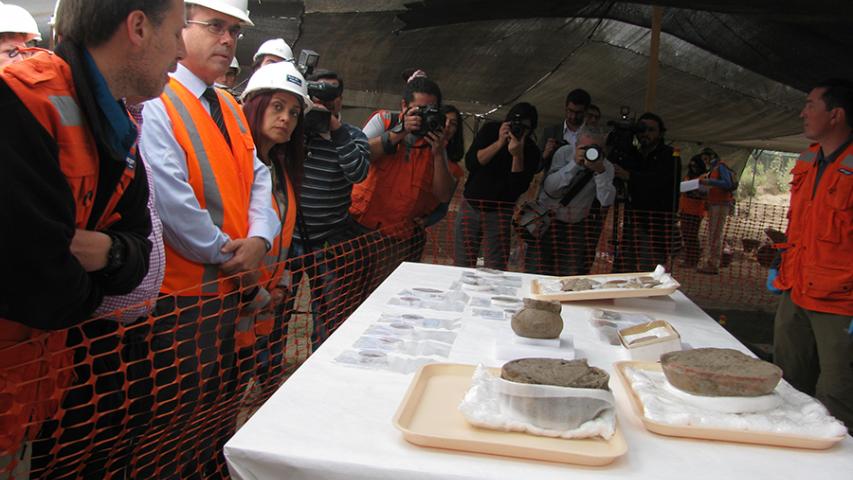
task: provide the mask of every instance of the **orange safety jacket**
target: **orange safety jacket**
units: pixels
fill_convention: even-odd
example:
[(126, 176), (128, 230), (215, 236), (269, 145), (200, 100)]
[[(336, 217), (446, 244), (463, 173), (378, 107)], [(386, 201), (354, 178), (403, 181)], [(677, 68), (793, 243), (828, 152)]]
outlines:
[[(685, 192), (680, 195), (681, 197), (679, 203), (681, 213), (700, 217), (704, 216), (706, 212), (705, 199), (694, 196), (690, 196), (689, 194), (694, 192)], [(691, 180), (689, 177), (685, 176), (683, 179), (684, 181)]]
[[(413, 236), (414, 219), (426, 216), (438, 207), (439, 202), (433, 193), (434, 162), (430, 146), (422, 139), (412, 148), (401, 143), (394, 154), (383, 156), (371, 162), (368, 174), (365, 180), (353, 186), (350, 213), (356, 221), (368, 228), (381, 230), (386, 235), (397, 238), (407, 238)], [(391, 115), (379, 111), (387, 130), (391, 123)]]
[[(74, 199), (76, 228), (85, 229), (89, 223), (97, 188), (100, 162), (96, 142), (86, 124), (85, 119), (76, 98), (75, 88), (70, 66), (53, 52), (43, 51), (24, 62), (9, 65), (0, 71), (0, 76), (57, 144), (59, 169), (63, 172)], [(16, 451), (25, 437), (35, 435), (40, 422), (52, 416), (58, 407), (62, 390), (70, 384), (72, 376), (73, 351), (66, 349), (67, 330), (45, 331), (31, 328), (10, 320), (0, 319), (0, 456), (9, 451)], [(127, 166), (96, 225), (97, 230), (106, 229), (121, 218), (115, 209), (123, 194), (134, 178), (136, 157), (135, 146), (127, 160)], [(35, 425), (28, 432), (27, 424)]]
[[(201, 208), (208, 211), (214, 224), (232, 238), (246, 238), (249, 230), (249, 220), (248, 216), (253, 180), (254, 144), (241, 109), (232, 96), (223, 90), (216, 88), (225, 125), (231, 140), (230, 147), (212, 118), (198, 98), (173, 77), (166, 86), (161, 97), (170, 120), (175, 138), (185, 152), (188, 171), (188, 181), (194, 192)], [(218, 264), (200, 264), (184, 257), (167, 242), (165, 246), (166, 260), (165, 276), (161, 290), (165, 293), (190, 296), (201, 295), (215, 295), (231, 292), (239, 288), (234, 281), (225, 281)]]
[(793, 302), (804, 309), (842, 315), (853, 315), (853, 271), (850, 267), (853, 262), (853, 144), (847, 146), (834, 162), (826, 167), (816, 190), (812, 196), (818, 167), (816, 159), (820, 148), (820, 144), (814, 144), (801, 154), (792, 171), (791, 200), (788, 214), (787, 243), (783, 245), (782, 261), (774, 286), (782, 290), (789, 290)]
[[(734, 197), (733, 195), (733, 191), (713, 186), (708, 187), (707, 205), (732, 205)], [(708, 178), (712, 180), (717, 180), (721, 178), (720, 169), (724, 168), (728, 169), (728, 166), (721, 161), (720, 160), (708, 174)], [(729, 170), (733, 180), (734, 180), (735, 173)]]
[[(272, 173), (273, 183), (273, 193), (272, 198), (273, 206), (282, 224), (282, 229), (272, 242), (271, 249), (265, 256), (261, 267), (259, 285), (271, 293), (276, 289), (290, 289), (290, 273), (286, 271), (286, 262), (296, 224), (297, 200), (292, 184), (284, 172), (284, 178), (278, 181), (274, 168)], [(238, 348), (251, 347), (258, 337), (271, 335), (274, 327), (276, 311), (270, 308), (259, 311), (241, 312), (235, 331), (236, 344)]]

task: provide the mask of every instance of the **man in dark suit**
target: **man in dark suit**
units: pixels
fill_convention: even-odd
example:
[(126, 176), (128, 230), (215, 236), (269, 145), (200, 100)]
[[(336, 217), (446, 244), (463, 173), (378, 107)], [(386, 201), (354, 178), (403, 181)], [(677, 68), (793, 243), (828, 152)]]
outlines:
[[(573, 150), (577, 140), (577, 134), (583, 124), (586, 113), (591, 101), (589, 93), (582, 89), (574, 89), (567, 95), (565, 103), (565, 121), (559, 124), (545, 127), (540, 149), (543, 153), (540, 169), (548, 172), (554, 152), (563, 145), (571, 145)], [(572, 153), (568, 158), (574, 158)]]

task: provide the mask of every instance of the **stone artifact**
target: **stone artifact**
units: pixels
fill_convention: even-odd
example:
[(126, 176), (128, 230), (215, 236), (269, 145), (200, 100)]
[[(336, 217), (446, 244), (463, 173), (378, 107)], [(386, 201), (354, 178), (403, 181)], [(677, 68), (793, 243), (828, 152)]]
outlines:
[[(540, 428), (558, 431), (575, 429), (584, 423), (597, 417), (603, 412), (613, 408), (612, 397), (607, 386), (609, 376), (605, 371), (588, 365), (586, 359), (572, 360), (528, 358), (515, 360), (507, 363), (502, 368), (501, 377), (504, 381), (499, 390), (502, 410), (518, 420), (527, 422)], [(561, 395), (555, 394), (554, 389), (562, 387), (586, 390), (572, 390), (572, 394)]]
[(591, 290), (598, 287), (600, 283), (591, 279), (583, 278), (567, 278), (560, 281), (562, 291), (580, 291)]
[(751, 397), (771, 394), (782, 377), (782, 370), (775, 365), (749, 356), (737, 350), (716, 348), (701, 348), (667, 353), (661, 356), (661, 363), (663, 371), (670, 384), (680, 390), (695, 395), (716, 397), (720, 396)]
[(562, 318), (560, 314), (562, 306), (559, 302), (553, 301), (542, 301), (529, 298), (523, 299), (524, 307), (512, 316), (511, 327), (515, 334), (523, 337), (537, 339), (552, 339), (559, 338), (564, 326)]
[(527, 358), (510, 361), (504, 364), (501, 370), (501, 378), (510, 381), (519, 383), (543, 385), (552, 385), (566, 387), (609, 390), (608, 386), (609, 374), (605, 371), (596, 367), (589, 366), (586, 359), (571, 360), (539, 358)]

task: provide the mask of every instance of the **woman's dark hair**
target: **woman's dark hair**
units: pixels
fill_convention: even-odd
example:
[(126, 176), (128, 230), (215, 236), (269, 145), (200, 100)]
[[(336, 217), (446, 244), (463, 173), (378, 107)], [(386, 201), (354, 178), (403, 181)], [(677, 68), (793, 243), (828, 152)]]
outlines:
[(446, 104), (441, 107), (441, 111), (446, 115), (449, 113), (455, 113), (458, 118), (458, 122), (456, 131), (453, 137), (449, 141), (447, 147), (447, 153), (449, 161), (459, 162), (464, 155), (464, 128), (463, 119), (460, 111), (455, 106), (448, 104)]
[(698, 177), (708, 172), (707, 171), (706, 166), (702, 158), (702, 153), (692, 156), (688, 164), (687, 175), (689, 179), (693, 179)]
[(538, 113), (536, 107), (527, 102), (521, 102), (512, 106), (506, 116), (505, 121), (510, 121), (517, 115), (524, 119), (529, 119), (531, 123), (531, 131), (535, 131), (538, 125)]
[[(283, 170), (287, 175), (297, 196), (299, 195), (304, 174), (305, 142), (303, 115), (300, 115), (297, 124), (292, 133), (290, 141), (282, 144), (277, 144), (272, 147), (268, 155), (276, 171)], [(269, 105), (275, 90), (271, 90), (258, 93), (245, 100), (243, 104), (243, 110), (248, 122), (256, 147), (259, 143), (259, 135), (261, 134), (264, 114)], [(258, 152), (258, 157), (264, 160), (262, 152)]]

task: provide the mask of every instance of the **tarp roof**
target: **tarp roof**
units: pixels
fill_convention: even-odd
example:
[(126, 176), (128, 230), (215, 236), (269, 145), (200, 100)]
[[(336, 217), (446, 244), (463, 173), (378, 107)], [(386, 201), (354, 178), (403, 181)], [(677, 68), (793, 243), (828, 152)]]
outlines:
[[(426, 0), (412, 3), (398, 0), (249, 0), (251, 14), (256, 26), (238, 46), (238, 59), (246, 66), (262, 40), (283, 36), (296, 50), (308, 48), (321, 53), (320, 67), (337, 70), (346, 80), (345, 104), (358, 108), (398, 107), (402, 85), (399, 72), (408, 67), (421, 67), (441, 85), (446, 101), (472, 113), (501, 117), (512, 102), (529, 101), (539, 108), (541, 126), (562, 121), (564, 96), (571, 88), (585, 87), (606, 116), (614, 117), (622, 104), (641, 112), (646, 85), (652, 2), (537, 0), (515, 2), (480, 0)], [(772, 0), (749, 1), (698, 0), (689, 3), (662, 0), (663, 12), (657, 106), (655, 110), (666, 120), (670, 139), (744, 148), (766, 148), (796, 151), (805, 145), (798, 116), (806, 90), (818, 79), (837, 76), (853, 78), (853, 65), (846, 61), (853, 46), (853, 2)], [(21, 3), (35, 13), (40, 24), (46, 23), (53, 1), (35, 0)], [(362, 117), (367, 113), (352, 110), (347, 114)]]

